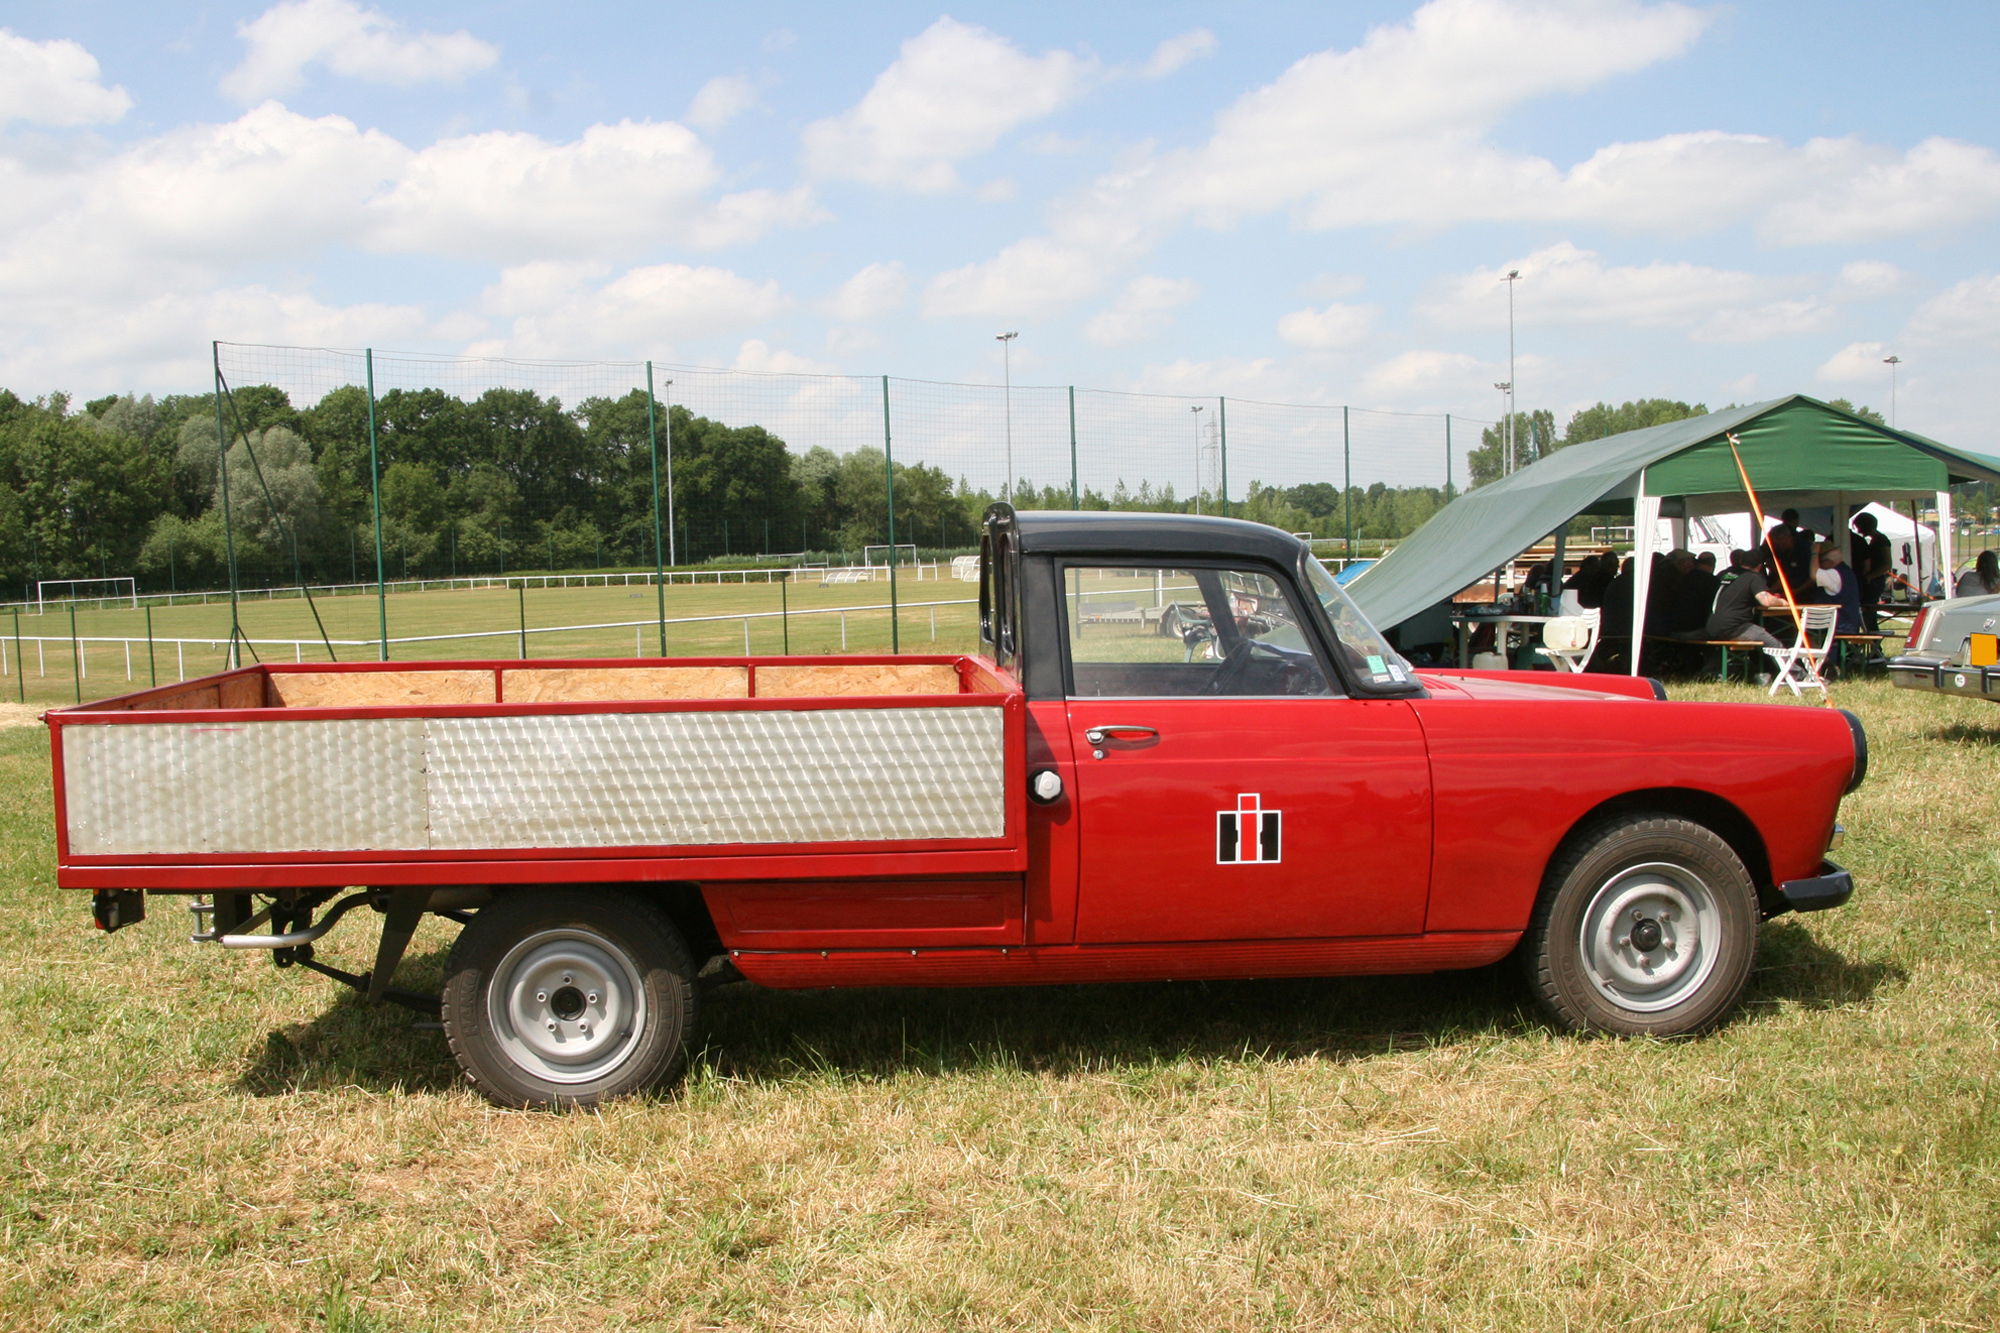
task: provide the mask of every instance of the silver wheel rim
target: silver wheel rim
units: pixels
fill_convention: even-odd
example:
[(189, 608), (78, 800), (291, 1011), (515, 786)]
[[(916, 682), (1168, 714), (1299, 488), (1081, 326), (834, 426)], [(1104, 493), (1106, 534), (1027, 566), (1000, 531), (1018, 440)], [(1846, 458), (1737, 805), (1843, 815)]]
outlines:
[(1597, 993), (1621, 1010), (1653, 1014), (1677, 1006), (1698, 992), (1713, 970), (1721, 940), (1721, 919), (1714, 895), (1703, 879), (1683, 865), (1648, 863), (1621, 869), (1595, 892), (1582, 917), (1579, 941), (1584, 969)]
[(521, 941), (500, 961), (487, 992), (488, 1019), (501, 1050), (523, 1071), (538, 1079), (557, 1084), (580, 1084), (604, 1078), (631, 1056), (646, 1028), (647, 1009), (638, 966), (622, 948), (597, 933), (575, 927), (541, 931)]

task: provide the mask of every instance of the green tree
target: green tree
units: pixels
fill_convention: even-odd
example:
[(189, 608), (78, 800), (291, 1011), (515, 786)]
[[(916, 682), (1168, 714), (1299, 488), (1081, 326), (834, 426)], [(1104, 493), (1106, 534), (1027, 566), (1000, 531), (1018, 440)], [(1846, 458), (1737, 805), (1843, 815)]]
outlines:
[(1615, 407), (1601, 401), (1574, 414), (1565, 429), (1562, 444), (1566, 446), (1679, 420), (1707, 414), (1706, 404), (1694, 404), (1661, 398), (1627, 401)]
[(1863, 420), (1879, 426), (1884, 426), (1888, 424), (1885, 417), (1877, 411), (1865, 405), (1857, 408), (1846, 398), (1837, 398), (1828, 401), (1827, 405), (1835, 409), (1858, 417)]

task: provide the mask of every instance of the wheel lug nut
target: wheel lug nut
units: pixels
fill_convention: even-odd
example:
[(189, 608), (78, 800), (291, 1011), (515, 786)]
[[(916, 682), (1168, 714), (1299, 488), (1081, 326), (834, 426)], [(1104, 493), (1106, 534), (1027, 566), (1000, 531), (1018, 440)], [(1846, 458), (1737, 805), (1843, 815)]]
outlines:
[(571, 974), (566, 973), (563, 977), (563, 983), (566, 985), (571, 984), (573, 979)]
[(594, 1005), (598, 1002), (598, 994), (595, 992), (589, 992), (587, 995), (587, 1002)]
[(1617, 945), (1622, 948), (1628, 948), (1631, 944), (1631, 939), (1629, 935), (1618, 938)]
[(547, 1027), (549, 1031), (553, 1032), (558, 1029), (558, 1024), (552, 1020), (547, 1023)]
[(537, 991), (535, 998), (538, 1003), (546, 1003), (548, 998), (545, 991)]

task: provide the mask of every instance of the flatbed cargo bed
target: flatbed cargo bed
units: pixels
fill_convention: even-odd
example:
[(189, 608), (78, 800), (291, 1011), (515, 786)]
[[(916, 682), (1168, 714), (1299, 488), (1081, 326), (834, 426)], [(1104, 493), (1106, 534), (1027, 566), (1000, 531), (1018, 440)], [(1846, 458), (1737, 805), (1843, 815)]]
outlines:
[(1019, 874), (1023, 869), (1023, 700), (1018, 685), (971, 656), (590, 660), (256, 666), (48, 714), (55, 754), (59, 883), (69, 888), (201, 891), (356, 884), (702, 880), (882, 874)]

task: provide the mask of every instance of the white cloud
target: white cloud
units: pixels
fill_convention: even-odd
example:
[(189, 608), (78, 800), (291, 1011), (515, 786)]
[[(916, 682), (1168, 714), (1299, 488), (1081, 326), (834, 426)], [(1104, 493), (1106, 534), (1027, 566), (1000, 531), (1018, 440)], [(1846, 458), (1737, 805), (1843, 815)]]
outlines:
[(2000, 213), (2000, 158), (1985, 147), (1928, 139), (1905, 152), (1849, 139), (1817, 139), (1800, 146), (1753, 134), (1698, 131), (1605, 146), (1569, 168), (1497, 145), (1491, 137), (1505, 117), (1533, 101), (1576, 92), (1685, 54), (1709, 24), (1713, 12), (1636, 0), (1431, 0), (1404, 22), (1377, 27), (1356, 47), (1315, 52), (1219, 112), (1205, 143), (1161, 152), (1149, 147), (1052, 210), (1046, 245), (1095, 254), (1107, 268), (1129, 263), (1178, 227), (1225, 228), (1282, 212), (1308, 230), (1390, 225), (1429, 230), (1482, 221), (1593, 225), (1629, 231), (1693, 234), (1749, 221), (1776, 244), (1830, 243), (1959, 227)]
[(1909, 284), (1910, 276), (1893, 264), (1883, 261), (1855, 261), (1842, 266), (1836, 290), (1837, 294), (1846, 299), (1872, 299), (1894, 294)]
[(535, 262), (506, 269), (481, 299), (487, 314), (511, 321), (511, 334), (480, 346), (482, 351), (532, 355), (632, 354), (670, 347), (675, 343), (752, 329), (790, 306), (775, 281), (757, 282), (721, 268), (665, 264), (630, 269), (606, 283), (607, 266), (589, 263)]
[(1642, 266), (1605, 266), (1598, 254), (1563, 241), (1496, 269), (1477, 271), (1446, 284), (1420, 304), (1419, 310), (1436, 324), (1453, 328), (1498, 328), (1506, 326), (1509, 312), (1504, 272), (1517, 268), (1521, 275), (1515, 294), (1515, 320), (1522, 326), (1581, 323), (1614, 322), (1638, 327), (1687, 326), (1724, 309), (1742, 308), (1777, 294), (1775, 282), (1752, 274), (1681, 263), (1656, 262)]
[(1099, 72), (1099, 62), (1059, 50), (1031, 58), (994, 32), (944, 17), (902, 45), (899, 55), (855, 106), (838, 116), (812, 122), (802, 134), (802, 161), (815, 174), (928, 192), (947, 190), (957, 185), (956, 163), (992, 148), (1009, 131), (1050, 114), (1081, 94)]
[(1162, 41), (1155, 49), (1141, 73), (1145, 78), (1160, 78), (1175, 72), (1196, 60), (1212, 55), (1218, 45), (1214, 34), (1207, 29), (1197, 28)]
[(1288, 313), (1279, 319), (1277, 329), (1280, 339), (1293, 346), (1313, 350), (1341, 350), (1359, 346), (1371, 331), (1377, 311), (1373, 306), (1344, 304), (1335, 301), (1322, 309), (1305, 309)]
[(1300, 286), (1297, 294), (1308, 299), (1337, 300), (1357, 294), (1366, 287), (1366, 279), (1357, 274), (1343, 274), (1321, 273)]
[(1164, 312), (1199, 297), (1200, 285), (1192, 279), (1175, 279), (1145, 274), (1129, 282), (1113, 308), (1099, 313), (1086, 324), (1084, 333), (1089, 340), (1101, 346), (1114, 347), (1132, 344), (1159, 332), (1173, 322)]
[(1766, 239), (1782, 244), (1855, 242), (1925, 231), (1956, 228), (2000, 214), (2000, 158), (1990, 149), (1943, 138), (1926, 139), (1903, 155), (1850, 138), (1813, 140), (1801, 152), (1798, 172), (1807, 188), (1790, 191), (1770, 209), (1759, 228)]
[(995, 259), (951, 270), (934, 278), (927, 289), (924, 311), (931, 316), (1035, 317), (1054, 313), (1077, 299), (1103, 289), (1106, 265), (1093, 252), (1061, 246), (1044, 238), (1030, 238), (1007, 248)]
[(1775, 338), (1820, 333), (1834, 325), (1840, 314), (1838, 307), (1818, 296), (1772, 302), (1759, 307), (1720, 311), (1696, 328), (1690, 336), (1695, 342), (1738, 343), (1763, 341)]
[(679, 124), (629, 121), (589, 127), (578, 140), (556, 144), (528, 134), (497, 131), (441, 141), (412, 156), (393, 188), (370, 205), (375, 226), (365, 243), (383, 250), (486, 255), (501, 259), (629, 253), (667, 238), (699, 246), (720, 246), (753, 239), (777, 225), (807, 225), (823, 216), (806, 186), (782, 194), (762, 189), (725, 196), (709, 205), (704, 193), (721, 178), (711, 153), (692, 132)]
[(1824, 331), (1838, 316), (1837, 308), (1821, 299), (1808, 297), (1774, 302), (1751, 308), (1718, 311), (1694, 330), (1691, 336), (1695, 341), (1722, 343), (1762, 342), (1771, 338)]
[(1487, 364), (1466, 354), (1428, 349), (1409, 350), (1371, 368), (1362, 379), (1362, 393), (1372, 401), (1385, 401), (1399, 404), (1422, 400), (1486, 401), (1481, 395), (1491, 392), (1486, 382), (1491, 369)]
[(345, 77), (404, 86), (430, 81), (455, 82), (495, 64), (499, 50), (467, 32), (402, 34), (401, 25), (376, 9), (364, 9), (350, 0), (287, 0), (237, 29), (249, 47), (243, 62), (222, 79), (222, 92), (247, 103), (292, 91), (303, 85), (306, 66), (317, 64)]
[(839, 373), (837, 368), (785, 350), (771, 348), (765, 340), (752, 338), (742, 344), (732, 364), (732, 369), (765, 373), (803, 375), (833, 375)]
[(1739, 400), (1754, 400), (1761, 378), (1754, 372), (1724, 383), (1721, 387), (1733, 398)]
[(834, 318), (846, 323), (860, 323), (901, 308), (908, 298), (908, 281), (902, 264), (898, 261), (871, 263), (844, 282), (825, 302), (822, 309)]
[(688, 123), (705, 130), (716, 130), (757, 104), (758, 86), (743, 76), (723, 75), (712, 78), (699, 89), (691, 102), (685, 117)]
[(1888, 369), (1883, 363), (1886, 356), (1890, 354), (1887, 345), (1879, 342), (1856, 342), (1840, 350), (1819, 367), (1816, 377), (1819, 381), (1838, 384), (1859, 383), (1873, 384), (1885, 382), (1888, 377)]
[(103, 87), (98, 62), (82, 45), (68, 40), (32, 41), (0, 28), (0, 125), (17, 120), (58, 127), (115, 122), (130, 108), (132, 100), (122, 87)]
[(1921, 345), (1948, 347), (1960, 344), (2000, 344), (2000, 275), (1985, 275), (1964, 280), (1925, 301), (1912, 315), (1907, 332), (1911, 340)]

